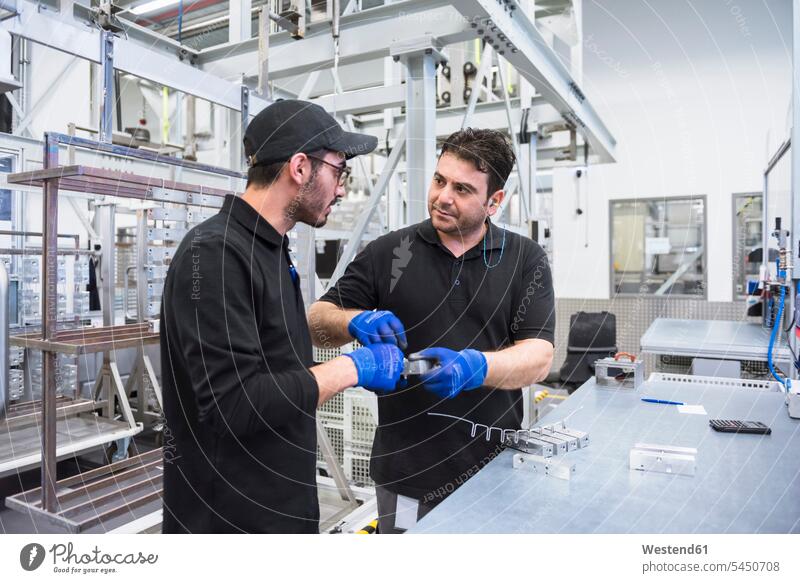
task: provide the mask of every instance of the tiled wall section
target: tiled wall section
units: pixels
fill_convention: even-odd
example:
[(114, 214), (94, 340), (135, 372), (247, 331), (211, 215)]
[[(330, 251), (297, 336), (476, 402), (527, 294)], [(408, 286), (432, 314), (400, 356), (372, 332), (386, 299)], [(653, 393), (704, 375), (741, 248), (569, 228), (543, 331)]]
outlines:
[[(559, 369), (566, 355), (570, 316), (579, 311), (593, 312), (608, 311), (616, 315), (617, 327), (617, 344), (619, 350), (638, 354), (640, 339), (654, 320), (659, 317), (704, 320), (745, 320), (745, 301), (723, 302), (709, 302), (701, 299), (681, 298), (626, 297), (610, 300), (580, 299), (556, 299), (556, 343), (553, 370)], [(644, 357), (647, 376), (655, 370), (655, 359), (651, 354)]]

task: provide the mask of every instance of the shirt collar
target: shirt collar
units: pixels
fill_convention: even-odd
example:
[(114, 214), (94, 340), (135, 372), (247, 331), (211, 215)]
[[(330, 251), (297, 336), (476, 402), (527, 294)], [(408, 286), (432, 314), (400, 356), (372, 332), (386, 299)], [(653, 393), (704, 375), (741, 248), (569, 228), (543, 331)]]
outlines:
[(231, 218), (235, 220), (246, 229), (267, 243), (276, 246), (286, 245), (286, 237), (279, 234), (266, 219), (259, 214), (251, 205), (237, 196), (233, 195), (226, 195), (223, 205), (220, 212), (228, 214)]
[[(503, 230), (499, 227), (495, 225), (487, 218), (486, 222), (488, 226), (488, 230), (484, 237), (480, 242), (465, 253), (467, 256), (472, 251), (477, 250), (482, 252), (484, 243), (487, 250), (500, 249), (503, 242)], [(418, 224), (417, 232), (422, 239), (429, 243), (443, 247), (442, 243), (436, 230), (433, 226), (430, 218)]]

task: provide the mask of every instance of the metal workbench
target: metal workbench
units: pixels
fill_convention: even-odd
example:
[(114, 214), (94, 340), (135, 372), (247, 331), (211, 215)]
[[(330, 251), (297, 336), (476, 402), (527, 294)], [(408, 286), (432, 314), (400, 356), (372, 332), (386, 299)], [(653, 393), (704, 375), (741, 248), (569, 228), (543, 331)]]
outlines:
[[(783, 393), (733, 386), (737, 381), (723, 378), (700, 384), (697, 376), (689, 383), (650, 379), (638, 391), (620, 392), (596, 387), (592, 378), (541, 422), (553, 422), (572, 414), (567, 425), (590, 433), (590, 447), (565, 454), (576, 463), (576, 471), (569, 482), (512, 466), (512, 450), (505, 450), (408, 532), (424, 533), (799, 533), (800, 525), (800, 421), (788, 418)], [(630, 447), (640, 442), (698, 448), (696, 475), (692, 476), (633, 471), (628, 468)], [(710, 418), (761, 420), (773, 429), (769, 436), (714, 433), (707, 424)], [(675, 406), (640, 402), (643, 395), (703, 405), (709, 415), (681, 414)]]
[[(766, 361), (770, 336), (770, 331), (763, 328), (759, 323), (742, 321), (729, 321), (658, 318), (651, 325), (642, 337), (640, 344), (642, 352), (665, 355), (709, 358), (716, 359)], [(782, 341), (776, 344), (773, 351), (773, 358), (779, 362), (791, 362), (791, 355), (783, 334)]]

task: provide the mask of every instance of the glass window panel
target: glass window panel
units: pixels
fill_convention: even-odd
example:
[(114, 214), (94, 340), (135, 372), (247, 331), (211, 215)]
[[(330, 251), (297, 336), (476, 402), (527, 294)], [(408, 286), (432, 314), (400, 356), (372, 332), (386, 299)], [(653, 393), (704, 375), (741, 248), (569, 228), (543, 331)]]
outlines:
[(762, 220), (763, 196), (759, 193), (751, 193), (749, 194), (735, 194), (733, 198), (734, 211), (733, 222), (733, 280), (735, 296), (742, 296), (748, 293), (748, 281), (758, 281), (760, 260), (760, 251), (762, 244)]
[(688, 295), (705, 295), (705, 197), (698, 196), (689, 198), (628, 200), (611, 202), (612, 254), (613, 292), (617, 294)]

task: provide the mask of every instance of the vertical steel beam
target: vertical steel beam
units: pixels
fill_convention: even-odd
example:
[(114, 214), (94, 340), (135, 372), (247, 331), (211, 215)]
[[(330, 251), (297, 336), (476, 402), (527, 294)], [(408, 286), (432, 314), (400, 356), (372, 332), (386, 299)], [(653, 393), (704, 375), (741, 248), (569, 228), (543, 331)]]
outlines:
[(408, 199), (407, 222), (411, 224), (423, 221), (427, 215), (427, 193), (430, 180), (435, 166), (436, 144), (436, 82), (435, 75), (437, 63), (442, 57), (435, 48), (431, 47), (402, 54), (402, 58), (406, 67), (406, 125), (407, 195)]
[(99, 130), (99, 141), (107, 143), (112, 143), (114, 96), (114, 70), (113, 59), (114, 37), (112, 33), (108, 31), (102, 31), (100, 35), (101, 48), (102, 92), (101, 110)]
[(240, 171), (244, 169), (244, 165), (245, 159), (244, 155), (243, 140), (244, 133), (249, 122), (249, 89), (244, 83), (243, 78), (240, 93), (240, 99), (241, 105), (239, 111), (231, 110), (227, 110), (227, 118), (228, 122), (227, 133), (229, 137), (228, 144), (228, 150), (229, 158), (228, 167), (234, 170)]
[(0, 420), (5, 418), (10, 400), (9, 373), (9, 281), (8, 273), (3, 262), (0, 262)]
[(463, 68), (467, 60), (466, 55), (468, 46), (471, 41), (454, 44), (449, 47), (449, 54), (448, 65), (450, 69), (450, 77), (449, 81), (451, 100), (449, 105), (452, 107), (459, 107), (465, 105), (464, 90), (466, 86), (466, 81)]
[(519, 184), (519, 189), (521, 205), (524, 210), (524, 215), (520, 212), (520, 220), (528, 221), (531, 219), (530, 208), (528, 202), (529, 192), (525, 184), (525, 177), (522, 168), (521, 154), (516, 129), (513, 124), (510, 102), (505, 79), (503, 72), (503, 60), (498, 56), (498, 71), (499, 83), (502, 87), (502, 91), (509, 130), (513, 148), (517, 159), (517, 171), (520, 179)]
[[(798, 288), (797, 282), (800, 278), (800, 77), (800, 0), (793, 0), (793, 59), (792, 112), (793, 120), (791, 132), (791, 189), (792, 211), (792, 230), (791, 237), (793, 252), (788, 255), (794, 258), (792, 262), (795, 267), (791, 272), (792, 282), (795, 284), (791, 286), (787, 305), (796, 310), (795, 299)], [(789, 341), (792, 348), (796, 353), (800, 344), (795, 334), (789, 334)], [(798, 378), (796, 368), (791, 366), (791, 378)], [(766, 214), (766, 187), (763, 200), (764, 211)], [(764, 227), (765, 235), (768, 229)]]
[[(245, 133), (246, 129), (249, 124), (249, 88), (243, 84), (241, 88), (241, 118), (239, 138), (238, 142), (241, 142)], [(243, 159), (243, 152), (241, 156)]]
[[(54, 179), (45, 181), (44, 187), (42, 223), (42, 244), (43, 252), (41, 326), (43, 340), (49, 340), (54, 336), (57, 326), (57, 235), (58, 213), (58, 180)], [(56, 448), (56, 388), (55, 377), (56, 353), (44, 351), (42, 355), (42, 460), (41, 471), (42, 493), (42, 509), (53, 513), (56, 509), (56, 487), (57, 471)], [(45, 133), (43, 164), (45, 169), (52, 169), (58, 167), (58, 143), (50, 133)]]
[[(794, 250), (794, 261), (795, 269), (791, 272), (794, 280), (800, 279), (800, 0), (793, 0), (793, 68), (792, 103), (793, 121), (791, 133), (791, 182), (793, 225), (793, 230), (791, 234)], [(765, 225), (765, 234), (773, 227), (769, 225)]]
[(116, 287), (115, 278), (116, 273), (115, 248), (115, 205), (102, 203), (96, 206), (95, 214), (96, 230), (100, 238), (102, 252), (100, 270), (100, 295), (104, 326), (115, 326), (115, 291)]
[(258, 92), (263, 99), (271, 100), (269, 85), (269, 37), (271, 22), (269, 14), (269, 5), (264, 5), (259, 12), (258, 29)]
[(536, 181), (538, 158), (537, 154), (538, 140), (538, 133), (535, 131), (530, 133), (528, 147), (528, 179), (529, 187), (527, 191), (530, 198), (528, 207), (532, 212), (532, 219), (541, 220), (541, 208), (539, 202), (539, 197), (537, 191)]
[(251, 38), (252, 34), (251, 21), (252, 23), (252, 4), (251, 0), (231, 0), (229, 4), (229, 42), (239, 42)]
[(488, 73), (491, 69), (491, 65), (494, 53), (491, 45), (487, 43), (485, 46), (481, 56), (481, 61), (472, 85), (472, 89), (465, 114), (461, 126), (461, 130), (469, 126), (473, 114), (480, 94), (482, 85)]

